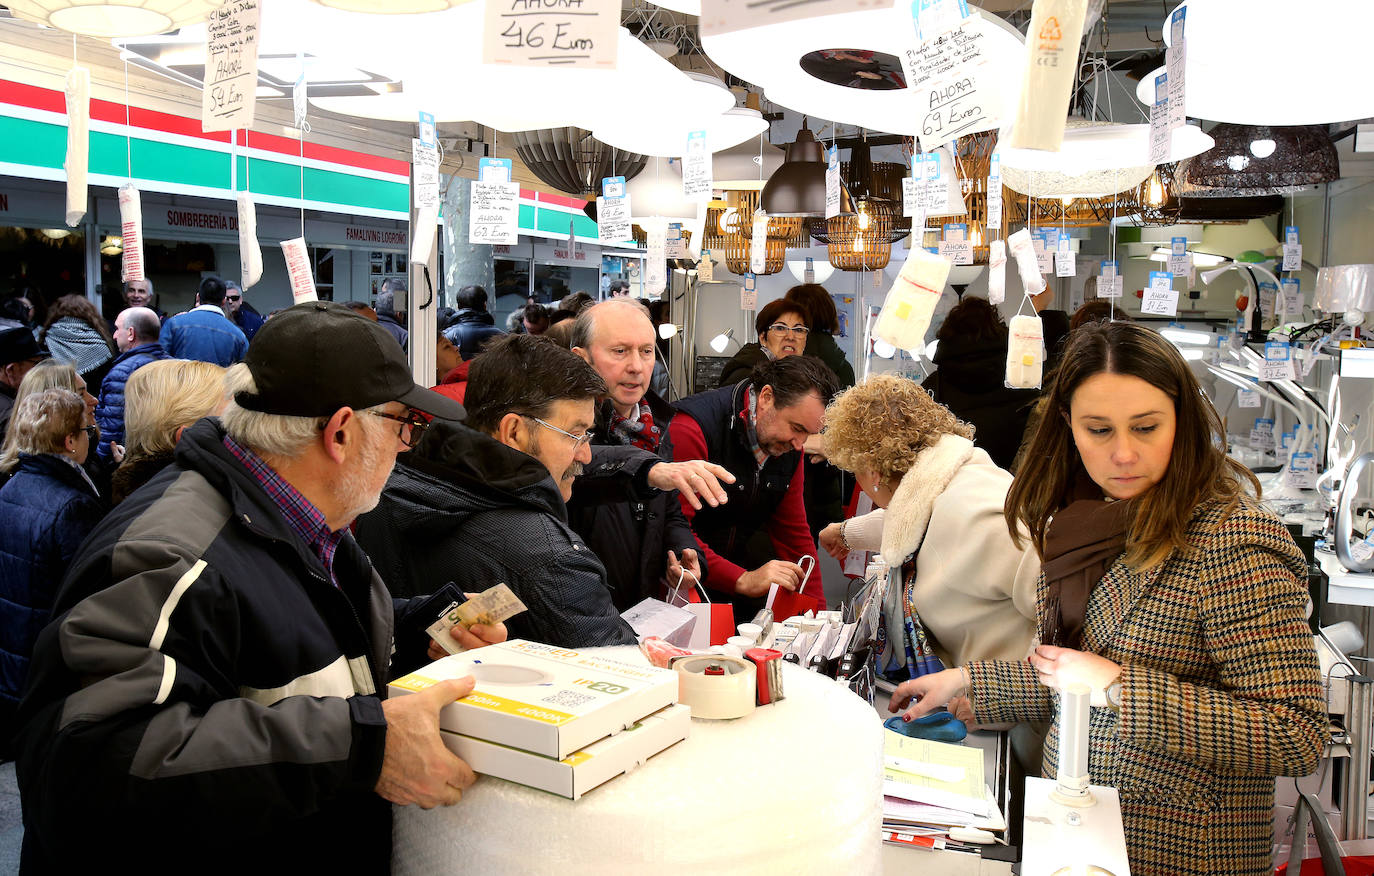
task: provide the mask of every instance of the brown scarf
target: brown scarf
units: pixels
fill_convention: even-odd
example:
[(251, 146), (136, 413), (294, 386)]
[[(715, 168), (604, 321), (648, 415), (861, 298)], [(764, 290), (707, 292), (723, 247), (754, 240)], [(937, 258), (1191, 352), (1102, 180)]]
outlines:
[(1041, 565), (1048, 589), (1041, 620), (1043, 644), (1079, 649), (1088, 599), (1093, 589), (1125, 547), (1132, 509), (1129, 501), (1108, 501), (1102, 497), (1100, 489), (1086, 477), (1081, 476), (1074, 484), (1063, 508), (1053, 516), (1046, 534), (1046, 551)]

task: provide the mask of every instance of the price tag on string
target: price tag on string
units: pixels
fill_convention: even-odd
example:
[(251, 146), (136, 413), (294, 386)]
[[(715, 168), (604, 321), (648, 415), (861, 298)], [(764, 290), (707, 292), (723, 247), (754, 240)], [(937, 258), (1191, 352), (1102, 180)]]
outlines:
[(701, 249), (701, 257), (697, 265), (697, 281), (703, 283), (708, 283), (713, 282), (713, 271), (714, 265), (711, 259), (711, 250), (707, 249)]
[(990, 169), (987, 184), (987, 226), (988, 230), (1001, 227), (1002, 221), (1002, 179), (1000, 163), (1000, 152), (994, 151), (990, 160)]
[(1285, 226), (1285, 235), (1282, 252), (1283, 252), (1281, 271), (1296, 271), (1301, 269), (1302, 263), (1302, 247), (1299, 236), (1299, 227), (1295, 225)]
[(665, 240), (665, 257), (671, 259), (688, 259), (688, 252), (687, 241), (683, 234), (682, 223), (671, 223), (668, 227)]
[(1054, 268), (1053, 263), (1054, 248), (1051, 244), (1049, 236), (1052, 232), (1038, 231), (1032, 239), (1032, 243), (1037, 261), (1038, 272), (1043, 275), (1052, 273)]
[(518, 243), (519, 184), (511, 181), (511, 159), (482, 158), (479, 162), (479, 179), (470, 182), (469, 225), (469, 240), (473, 243), (510, 245)]
[(1101, 265), (1097, 286), (1097, 298), (1121, 298), (1123, 293), (1124, 280), (1118, 273), (1119, 263), (1114, 260), (1104, 260)]
[(750, 259), (750, 269), (753, 274), (761, 273), (766, 270), (767, 248), (767, 235), (768, 221), (767, 214), (760, 209), (755, 211), (752, 224)]
[(682, 160), (684, 197), (699, 200), (709, 200), (712, 194), (712, 156), (707, 146), (706, 131), (693, 131), (688, 134), (686, 150)]
[(1055, 255), (1056, 277), (1074, 277), (1076, 273), (1076, 260), (1071, 248), (1071, 240), (1067, 232), (1060, 231), (1057, 239)]
[(741, 309), (747, 311), (752, 311), (756, 309), (757, 302), (756, 281), (756, 275), (751, 272), (745, 274), (743, 284), (741, 288)]
[(950, 199), (950, 178), (953, 168), (947, 168), (940, 152), (929, 152), (924, 155), (923, 167), (925, 172), (924, 203), (927, 212), (943, 208)]
[(1282, 303), (1282, 315), (1296, 319), (1301, 318), (1303, 306), (1303, 299), (1299, 278), (1283, 278), (1280, 282), (1280, 299)]
[(1285, 341), (1272, 340), (1265, 343), (1265, 358), (1259, 369), (1260, 373), (1260, 379), (1264, 381), (1295, 380), (1296, 374), (1290, 345)]
[(955, 265), (969, 265), (973, 264), (972, 244), (967, 240), (967, 225), (963, 223), (948, 223), (943, 225), (943, 235), (938, 247), (939, 254), (950, 259)]
[(970, 13), (965, 0), (911, 0), (911, 12), (917, 40), (923, 40), (958, 26)]
[(630, 198), (626, 190), (626, 182), (623, 176), (603, 178), (602, 195), (597, 198), (598, 216), (598, 233), (599, 241), (604, 244), (620, 243), (632, 239)]
[(1276, 314), (1277, 286), (1268, 280), (1259, 282), (1259, 305), (1262, 318), (1273, 318)]
[(827, 165), (825, 173), (825, 218), (829, 219), (839, 215), (841, 210), (840, 177), (840, 168), (837, 148), (833, 146), (827, 150)]
[(1142, 314), (1175, 316), (1177, 312), (1178, 292), (1172, 288), (1172, 276), (1166, 272), (1152, 271), (1150, 275), (1150, 284), (1144, 291), (1141, 310)]
[(1192, 258), (1187, 249), (1187, 236), (1173, 236), (1171, 240), (1171, 246), (1168, 264), (1170, 274), (1175, 277), (1187, 277), (1192, 269)]
[(1171, 44), (1166, 51), (1166, 71), (1168, 82), (1168, 127), (1170, 131), (1186, 125), (1185, 85), (1186, 79), (1186, 50), (1185, 31), (1186, 5), (1180, 4), (1170, 16)]
[(616, 70), (620, 6), (611, 0), (580, 0), (576, 5), (569, 3), (532, 3), (527, 0), (489, 0), (485, 4), (481, 36), (482, 64), (522, 66), (561, 69), (580, 68)]
[(1149, 163), (1157, 165), (1168, 162), (1171, 146), (1171, 132), (1169, 126), (1168, 93), (1168, 77), (1166, 72), (1155, 76), (1155, 99), (1150, 109), (1149, 134)]
[(1274, 422), (1272, 418), (1256, 418), (1250, 433), (1250, 443), (1252, 448), (1262, 450), (1273, 450), (1275, 445), (1273, 432)]
[(1237, 403), (1240, 408), (1258, 408), (1262, 406), (1261, 398), (1258, 391), (1253, 388), (1237, 389)]

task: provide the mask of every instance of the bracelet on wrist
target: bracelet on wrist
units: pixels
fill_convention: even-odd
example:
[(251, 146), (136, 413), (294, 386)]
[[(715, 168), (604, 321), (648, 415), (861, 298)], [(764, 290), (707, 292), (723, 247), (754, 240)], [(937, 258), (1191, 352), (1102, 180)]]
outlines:
[(845, 520), (840, 523), (839, 532), (839, 538), (841, 545), (845, 551), (852, 551), (852, 547), (847, 540), (845, 533), (845, 528), (849, 520)]

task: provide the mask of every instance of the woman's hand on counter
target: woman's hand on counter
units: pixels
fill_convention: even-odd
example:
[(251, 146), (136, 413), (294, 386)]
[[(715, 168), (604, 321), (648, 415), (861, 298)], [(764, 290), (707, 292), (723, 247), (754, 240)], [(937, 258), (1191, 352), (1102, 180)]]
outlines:
[(956, 668), (927, 675), (901, 683), (896, 689), (889, 702), (888, 708), (891, 713), (904, 709), (903, 719), (909, 721), (923, 716), (947, 704), (965, 692), (965, 677), (962, 669)]
[(1107, 686), (1121, 674), (1121, 666), (1108, 659), (1089, 652), (1040, 644), (1032, 652), (1028, 659), (1037, 673), (1039, 681), (1047, 687), (1060, 690), (1072, 683), (1086, 684), (1092, 692), (1092, 705), (1104, 705), (1103, 692)]

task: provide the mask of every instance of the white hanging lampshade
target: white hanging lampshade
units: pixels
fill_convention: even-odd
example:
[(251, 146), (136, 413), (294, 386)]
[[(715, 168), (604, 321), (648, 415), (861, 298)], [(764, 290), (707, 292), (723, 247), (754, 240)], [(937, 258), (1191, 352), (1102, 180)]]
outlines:
[(734, 96), (720, 80), (705, 74), (693, 72), (678, 72), (676, 79), (679, 96), (672, 100), (654, 101), (633, 113), (609, 113), (593, 128), (597, 138), (617, 147), (642, 154), (677, 158), (684, 154), (689, 134), (695, 131), (705, 131), (707, 148), (714, 151), (736, 145), (765, 131), (768, 125), (759, 111), (745, 107), (736, 107)]
[[(1306, 125), (1358, 120), (1374, 116), (1374, 89), (1357, 85), (1368, 80), (1368, 35), (1374, 31), (1374, 5), (1365, 0), (1307, 0), (1299, 8), (1284, 0), (1248, 0), (1244, 3), (1186, 2), (1176, 8), (1186, 8), (1186, 110), (1189, 117), (1251, 125)], [(1147, 108), (1155, 101), (1155, 77), (1164, 71), (1163, 66), (1142, 77), (1135, 93)], [(1162, 25), (1165, 44), (1173, 42), (1168, 16)]]
[[(1012, 190), (1038, 198), (1063, 197), (1103, 197), (1137, 186), (1147, 180), (1155, 167), (1149, 160), (1149, 126), (1091, 122), (1071, 120), (1066, 127), (1060, 152), (1025, 149), (1004, 148), (1000, 150), (1004, 181)], [(1195, 126), (1186, 125), (1172, 131), (1168, 161), (1175, 162), (1204, 152), (1214, 146), (1214, 140)]]
[(1313, 308), (1329, 313), (1344, 313), (1346, 323), (1357, 325), (1364, 321), (1365, 314), (1374, 311), (1374, 264), (1352, 264), (1322, 267), (1318, 271), (1313, 302)]
[[(782, 165), (785, 153), (783, 149), (770, 143), (761, 135), (716, 152), (712, 156), (713, 188), (740, 191), (758, 191), (762, 189), (771, 175)], [(681, 174), (681, 164), (673, 161), (672, 166), (676, 173)]]
[(1206, 253), (1232, 259), (1238, 259), (1243, 253), (1250, 251), (1269, 253), (1279, 246), (1279, 241), (1264, 220), (1254, 218), (1243, 224), (1204, 224), (1200, 242), (1192, 248), (1194, 252)]
[(222, 5), (224, 0), (117, 0), (111, 2), (93, 3), (80, 0), (6, 0), (5, 6), (17, 17), (72, 33), (105, 39), (147, 36), (163, 33), (205, 20), (212, 11)]
[(386, 0), (382, 3), (375, 0), (311, 0), (316, 4), (330, 8), (351, 12), (374, 14), (420, 14), (443, 11), (467, 0)]
[(661, 157), (648, 158), (643, 171), (627, 182), (627, 187), (633, 221), (649, 217), (661, 217), (674, 221), (690, 222), (696, 219), (700, 202), (684, 196), (681, 176), (669, 170), (669, 160)]
[[(828, 260), (824, 249), (819, 249), (817, 255), (810, 257), (813, 279), (809, 281), (818, 284), (823, 284), (834, 274), (835, 268)], [(806, 256), (801, 258), (789, 258), (786, 263), (789, 271), (798, 283), (808, 282), (805, 278), (808, 265)]]
[(928, 209), (926, 214), (928, 219), (963, 216), (968, 213), (960, 182), (957, 175), (953, 153), (949, 145), (944, 145), (935, 150), (940, 155), (941, 163), (949, 182), (944, 203)]

